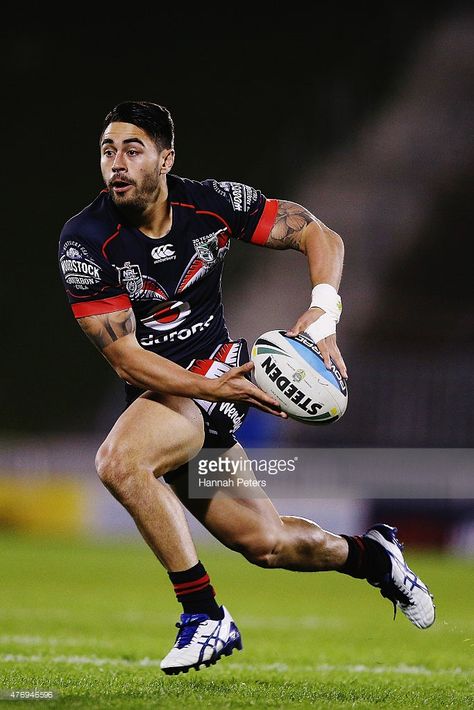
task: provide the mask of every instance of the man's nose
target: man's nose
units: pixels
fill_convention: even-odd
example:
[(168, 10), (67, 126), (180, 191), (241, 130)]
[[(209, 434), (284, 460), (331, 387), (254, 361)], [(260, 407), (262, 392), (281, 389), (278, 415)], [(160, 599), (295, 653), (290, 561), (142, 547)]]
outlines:
[(114, 172), (118, 172), (126, 169), (123, 159), (123, 157), (118, 153), (117, 153), (114, 160), (112, 167), (112, 171)]

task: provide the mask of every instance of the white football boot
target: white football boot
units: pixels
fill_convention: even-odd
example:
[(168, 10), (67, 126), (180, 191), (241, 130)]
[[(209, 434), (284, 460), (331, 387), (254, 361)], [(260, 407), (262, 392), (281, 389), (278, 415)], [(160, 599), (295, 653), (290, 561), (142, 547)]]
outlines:
[(433, 597), (426, 586), (407, 565), (402, 554), (403, 546), (396, 538), (397, 529), (384, 524), (379, 524), (370, 528), (363, 537), (376, 541), (383, 547), (389, 557), (391, 564), (391, 569), (381, 581), (367, 580), (374, 586), (380, 588), (381, 594), (393, 602), (395, 615), (397, 606), (402, 612), (417, 628), (424, 629), (429, 627), (435, 622), (435, 607), (433, 601)]
[(167, 674), (186, 673), (191, 667), (198, 671), (202, 667), (207, 667), (214, 664), (223, 656), (230, 656), (234, 649), (242, 650), (242, 642), (240, 633), (233, 619), (227, 609), (223, 606), (224, 617), (220, 620), (213, 620), (204, 614), (181, 614), (180, 621), (176, 625), (179, 629), (174, 646), (160, 664), (160, 668)]

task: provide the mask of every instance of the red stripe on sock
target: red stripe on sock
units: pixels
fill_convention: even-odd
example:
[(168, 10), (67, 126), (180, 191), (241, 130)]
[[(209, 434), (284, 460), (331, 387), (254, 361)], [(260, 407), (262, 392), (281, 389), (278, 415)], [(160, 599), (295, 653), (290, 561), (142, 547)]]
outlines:
[(205, 584), (209, 584), (210, 580), (209, 576), (206, 574), (197, 580), (190, 582), (186, 582), (175, 584), (173, 585), (175, 592), (183, 593), (185, 591), (193, 591), (195, 587)]
[(176, 591), (176, 595), (178, 599), (178, 600), (182, 598), (181, 597), (201, 591), (209, 587), (210, 588), (209, 582), (206, 582), (201, 585), (197, 587), (193, 587), (192, 589), (188, 591), (186, 590)]

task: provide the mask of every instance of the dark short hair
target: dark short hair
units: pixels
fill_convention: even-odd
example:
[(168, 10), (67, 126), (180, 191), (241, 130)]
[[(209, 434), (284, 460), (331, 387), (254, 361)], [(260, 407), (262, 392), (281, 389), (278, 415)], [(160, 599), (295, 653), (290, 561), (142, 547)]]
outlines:
[(157, 144), (161, 149), (174, 147), (174, 124), (169, 110), (165, 107), (158, 104), (146, 101), (126, 101), (115, 106), (107, 115), (104, 120), (101, 137), (110, 123), (115, 122), (121, 122), (130, 123), (137, 126), (146, 132)]

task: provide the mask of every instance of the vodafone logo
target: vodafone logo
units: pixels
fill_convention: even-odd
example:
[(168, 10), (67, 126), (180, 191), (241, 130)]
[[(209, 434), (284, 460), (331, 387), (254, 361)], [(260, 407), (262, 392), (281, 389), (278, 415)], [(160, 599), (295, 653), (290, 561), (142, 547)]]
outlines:
[(158, 263), (176, 259), (176, 256), (174, 248), (172, 244), (166, 244), (155, 247), (151, 252), (151, 255), (154, 260), (154, 263)]
[(191, 312), (190, 306), (188, 302), (176, 301), (168, 301), (155, 307), (151, 315), (142, 319), (142, 323), (149, 328), (159, 331), (167, 331), (175, 328), (182, 324)]

